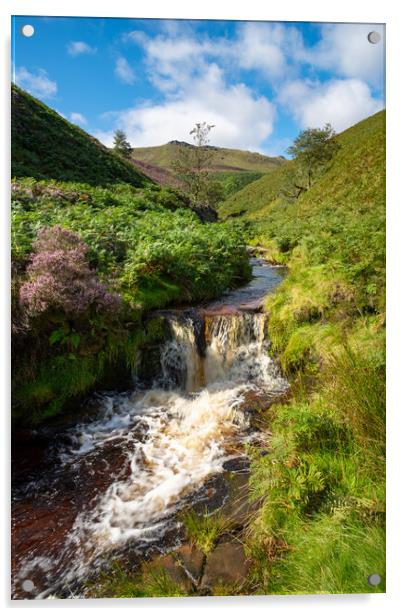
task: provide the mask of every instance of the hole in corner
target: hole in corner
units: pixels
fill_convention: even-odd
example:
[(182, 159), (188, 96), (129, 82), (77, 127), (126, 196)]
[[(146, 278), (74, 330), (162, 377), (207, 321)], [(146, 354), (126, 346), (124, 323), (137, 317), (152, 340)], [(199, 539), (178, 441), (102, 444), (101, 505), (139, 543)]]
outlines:
[(368, 583), (372, 586), (374, 587), (379, 585), (381, 581), (381, 577), (379, 574), (375, 573), (374, 573), (368, 576)]
[(379, 32), (375, 31), (370, 31), (372, 32), (369, 32), (367, 37), (368, 41), (372, 44), (378, 44), (380, 41), (381, 40), (381, 36)]
[(34, 27), (30, 24), (25, 24), (21, 29), (23, 36), (28, 38), (32, 37), (35, 31)]
[(28, 592), (32, 592), (35, 586), (33, 582), (31, 580), (27, 579), (22, 583), (22, 587), (24, 591)]

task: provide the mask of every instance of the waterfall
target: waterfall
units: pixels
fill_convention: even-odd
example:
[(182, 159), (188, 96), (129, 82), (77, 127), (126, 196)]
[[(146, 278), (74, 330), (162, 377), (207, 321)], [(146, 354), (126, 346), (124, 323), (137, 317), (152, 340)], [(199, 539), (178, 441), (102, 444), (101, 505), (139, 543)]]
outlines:
[[(202, 487), (211, 475), (222, 471), (225, 462), (243, 454), (243, 445), (253, 437), (249, 415), (244, 410), (249, 395), (256, 396), (260, 392), (279, 393), (288, 387), (269, 351), (270, 345), (266, 335), (266, 315), (259, 313), (213, 314), (186, 311), (166, 316), (170, 337), (161, 345), (152, 387), (124, 394), (102, 395), (99, 413), (96, 418), (69, 428), (57, 445), (61, 476), (72, 482), (82, 480), (83, 463), (93, 469), (106, 468), (108, 482), (86, 506), (77, 510), (75, 521), (67, 531), (62, 544), (52, 551), (31, 550), (21, 562), (14, 582), (21, 585), (23, 579), (33, 579), (38, 586), (37, 598), (70, 591), (71, 585), (86, 579), (91, 571), (103, 566), (110, 555), (129, 546), (132, 553), (144, 555), (151, 545), (159, 545), (163, 538), (178, 525), (175, 515)], [(58, 499), (61, 492), (57, 486), (49, 491), (50, 499)], [(123, 460), (116, 463), (116, 451)]]
[(202, 327), (200, 332), (200, 315), (196, 320), (189, 317), (181, 318), (174, 316), (167, 316), (172, 338), (162, 347), (160, 359), (161, 363), (161, 372), (156, 382), (161, 386), (169, 389), (178, 387), (188, 392), (193, 392), (217, 382), (234, 382), (253, 383), (266, 386), (273, 390), (282, 390), (287, 386), (276, 364), (268, 354), (270, 345), (265, 335), (267, 318), (265, 314), (244, 312), (239, 314), (219, 315), (206, 315), (201, 319)]

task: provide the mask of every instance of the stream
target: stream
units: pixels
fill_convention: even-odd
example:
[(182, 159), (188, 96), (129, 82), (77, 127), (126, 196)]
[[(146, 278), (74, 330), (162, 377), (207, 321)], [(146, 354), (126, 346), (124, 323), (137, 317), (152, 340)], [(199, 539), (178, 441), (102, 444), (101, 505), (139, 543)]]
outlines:
[(159, 311), (167, 322), (168, 338), (158, 349), (158, 368), (147, 383), (137, 374), (133, 390), (121, 393), (101, 392), (94, 396), (86, 419), (55, 432), (43, 428), (31, 432), (27, 440), (14, 446), (12, 508), (12, 598), (80, 597), (84, 582), (106, 567), (112, 558), (120, 557), (135, 565), (157, 549), (163, 552), (181, 544), (183, 534), (178, 514), (185, 507), (205, 500), (209, 478), (220, 474), (231, 461), (243, 458), (245, 443), (258, 443), (259, 435), (248, 411), (252, 401), (273, 399), (285, 392), (288, 386), (270, 352), (270, 343), (266, 336), (267, 315), (262, 312), (264, 298), (282, 281), (284, 269), (268, 265), (263, 259), (252, 258), (253, 278), (248, 285), (227, 293), (220, 299), (192, 309)]

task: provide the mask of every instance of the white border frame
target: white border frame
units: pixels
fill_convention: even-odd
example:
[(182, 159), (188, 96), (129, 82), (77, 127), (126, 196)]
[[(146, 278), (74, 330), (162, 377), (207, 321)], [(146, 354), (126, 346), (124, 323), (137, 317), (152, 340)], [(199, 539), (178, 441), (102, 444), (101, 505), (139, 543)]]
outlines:
[[(233, 1), (204, 0), (200, 5), (186, 0), (149, 0), (143, 3), (118, 0), (105, 4), (88, 0), (34, 0), (3, 0), (0, 9), (6, 28), (2, 37), (3, 59), (0, 63), (0, 78), (3, 86), (2, 109), (2, 134), (7, 136), (1, 149), (1, 161), (3, 205), (1, 212), (1, 260), (2, 266), (1, 287), (3, 300), (1, 305), (3, 342), (0, 369), (3, 397), (2, 456), (4, 505), (1, 509), (2, 529), (5, 548), (1, 562), (1, 594), (3, 606), (21, 613), (27, 609), (72, 609), (78, 614), (102, 608), (111, 611), (117, 608), (130, 609), (149, 614), (162, 613), (167, 616), (178, 611), (189, 610), (200, 612), (226, 609), (237, 615), (248, 609), (260, 614), (275, 613), (315, 616), (324, 612), (351, 614), (379, 615), (382, 610), (392, 610), (403, 604), (400, 594), (402, 568), (402, 518), (403, 506), (399, 476), (399, 453), (403, 436), (403, 407), (398, 404), (402, 399), (399, 377), (403, 372), (400, 365), (403, 342), (402, 338), (403, 284), (399, 266), (403, 261), (403, 192), (399, 174), (402, 175), (401, 164), (403, 99), (401, 89), (401, 65), (403, 56), (400, 12), (398, 2), (391, 0), (376, 2), (361, 0), (335, 0), (331, 3), (320, 0), (288, 0), (272, 4), (261, 0)], [(9, 242), (10, 106), (9, 86), (10, 76), (10, 38), (12, 14), (29, 15), (158, 18), (214, 19), (245, 19), (279, 21), (346, 22), (386, 23), (387, 43), (387, 277), (388, 360), (387, 379), (388, 390), (387, 441), (388, 445), (387, 462), (387, 594), (363, 595), (334, 595), (172, 599), (82, 600), (11, 602), (9, 598), (9, 507), (10, 497), (9, 468), (9, 333), (9, 267)]]

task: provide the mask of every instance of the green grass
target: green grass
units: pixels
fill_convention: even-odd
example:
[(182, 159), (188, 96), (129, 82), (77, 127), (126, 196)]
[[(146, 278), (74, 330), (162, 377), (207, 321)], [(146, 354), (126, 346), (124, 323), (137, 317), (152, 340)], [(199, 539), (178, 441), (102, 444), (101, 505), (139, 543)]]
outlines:
[(86, 592), (86, 596), (92, 598), (130, 598), (153, 597), (180, 597), (188, 595), (172, 578), (163, 568), (154, 566), (150, 564), (144, 564), (141, 571), (134, 573), (129, 573), (122, 568), (118, 563), (114, 563), (109, 572), (100, 575), (96, 581), (87, 584)]
[(66, 120), (53, 110), (13, 84), (11, 92), (12, 97), (11, 120), (12, 176), (27, 176), (39, 179), (49, 179), (82, 182), (95, 185), (126, 182), (138, 187), (147, 185), (152, 182), (132, 165), (111, 152), (97, 140), (75, 125)]
[(184, 512), (181, 518), (187, 532), (188, 538), (190, 542), (207, 555), (215, 548), (220, 537), (231, 530), (233, 526), (230, 520), (224, 517), (220, 511), (214, 512), (210, 514), (206, 511), (204, 514), (199, 514), (191, 510)]
[(255, 171), (222, 171), (220, 172), (215, 172), (211, 174), (213, 179), (219, 181), (223, 187), (224, 191), (224, 198), (226, 199), (240, 190), (249, 184), (259, 179), (264, 175), (263, 172)]
[[(262, 458), (257, 451), (252, 464), (251, 488), (253, 497), (261, 502), (259, 511), (248, 532), (250, 550), (255, 559), (255, 581), (260, 592), (267, 594), (381, 592), (385, 590), (385, 497), (383, 416), (385, 386), (372, 357), (364, 358), (347, 349), (337, 359), (329, 360), (328, 371), (321, 381), (321, 387), (309, 393), (296, 389), (288, 404), (280, 404), (270, 410), (272, 436), (268, 441), (269, 453)], [(379, 573), (384, 581), (374, 591), (366, 579), (371, 573)], [(266, 549), (280, 544), (280, 551)], [(354, 378), (354, 387), (349, 386)]]
[(261, 210), (276, 199), (283, 183), (286, 170), (290, 163), (285, 161), (283, 164), (271, 169), (268, 169), (265, 175), (261, 178), (247, 185), (220, 204), (219, 211), (220, 217), (223, 219), (230, 217), (244, 216), (248, 220), (262, 215)]
[[(258, 594), (385, 592), (385, 112), (380, 112), (349, 129), (337, 137), (341, 147), (311, 189), (292, 202), (284, 200), (281, 191), (285, 175), (294, 163), (289, 162), (242, 189), (221, 205), (221, 218), (236, 216), (247, 230), (251, 243), (266, 246), (270, 259), (288, 266), (288, 276), (267, 302), (269, 337), (292, 387), (288, 401), (269, 408), (267, 418), (272, 434), (265, 446), (267, 455), (254, 454), (250, 484), (253, 496), (261, 505), (248, 531), (248, 547), (256, 562), (252, 577)], [(382, 575), (382, 584), (374, 589), (366, 581), (371, 572)]]
[[(346, 518), (338, 512), (331, 515), (322, 515), (309, 525), (299, 525), (294, 529), (295, 535), (290, 535), (291, 554), (274, 565), (271, 571), (271, 581), (268, 588), (271, 594), (301, 594), (358, 593), (385, 592), (385, 559), (384, 555), (385, 529), (380, 526), (365, 526), (354, 520), (353, 516)], [(368, 576), (372, 573), (381, 574), (382, 582), (378, 587), (373, 587), (368, 584)]]

